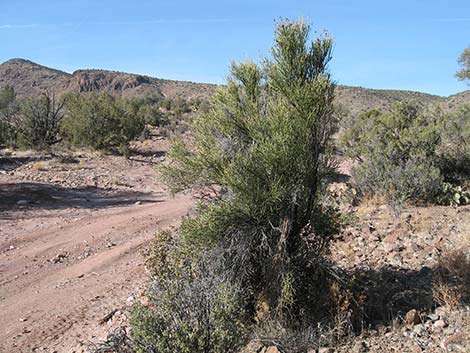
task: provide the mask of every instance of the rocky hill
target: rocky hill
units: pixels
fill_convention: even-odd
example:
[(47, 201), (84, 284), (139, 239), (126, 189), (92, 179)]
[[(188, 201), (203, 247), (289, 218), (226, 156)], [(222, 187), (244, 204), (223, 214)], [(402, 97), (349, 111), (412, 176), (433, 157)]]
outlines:
[[(217, 86), (213, 84), (198, 83), (168, 80), (141, 75), (103, 70), (77, 70), (71, 74), (43, 66), (24, 59), (12, 59), (0, 65), (0, 87), (7, 85), (13, 86), (20, 97), (36, 95), (45, 90), (53, 91), (59, 94), (70, 91), (77, 92), (108, 92), (112, 94), (132, 97), (152, 95), (162, 97), (172, 98), (181, 97), (187, 99), (199, 97), (206, 98), (213, 94)], [(337, 102), (346, 108), (352, 113), (363, 111), (375, 108), (385, 110), (389, 109), (394, 102), (405, 99), (415, 99), (430, 105), (438, 103), (447, 109), (455, 109), (465, 103), (470, 103), (470, 91), (463, 92), (449, 97), (444, 97), (411, 91), (393, 90), (378, 90), (359, 87), (339, 86), (337, 90)]]
[(146, 96), (150, 95), (170, 98), (181, 97), (187, 99), (198, 97), (207, 98), (215, 92), (216, 85), (181, 81), (165, 80), (141, 75), (103, 70), (77, 70), (71, 74), (66, 72), (49, 68), (24, 59), (12, 59), (0, 65), (0, 87), (7, 85), (13, 86), (20, 97), (24, 97), (36, 95), (46, 90), (52, 91), (58, 94), (69, 92), (107, 92), (114, 95), (120, 95), (132, 97), (137, 96)]

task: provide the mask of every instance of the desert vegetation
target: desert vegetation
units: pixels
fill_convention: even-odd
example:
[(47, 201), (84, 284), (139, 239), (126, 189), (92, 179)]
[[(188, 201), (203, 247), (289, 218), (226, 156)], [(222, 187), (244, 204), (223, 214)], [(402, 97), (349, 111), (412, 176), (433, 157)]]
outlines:
[(86, 147), (107, 152), (117, 152), (125, 156), (129, 156), (129, 142), (143, 136), (149, 128), (159, 128), (159, 133), (168, 137), (174, 134), (181, 134), (185, 132), (192, 115), (196, 110), (203, 106), (200, 100), (170, 99), (164, 99), (150, 96), (143, 98), (125, 98), (113, 96), (107, 93), (68, 93), (59, 97), (55, 94), (47, 91), (37, 97), (30, 97), (18, 100), (12, 86), (6, 86), (0, 90), (0, 144), (4, 146), (23, 149), (50, 150), (52, 146), (60, 144), (66, 148), (81, 147)]
[[(332, 54), (332, 40), (326, 35), (311, 39), (309, 24), (286, 20), (278, 23), (270, 59), (259, 65), (251, 61), (233, 64), (226, 86), (218, 89), (206, 108), (191, 124), (189, 138), (175, 138), (168, 153), (168, 161), (159, 168), (160, 175), (173, 193), (196, 189), (200, 198), (196, 208), (176, 230), (157, 233), (147, 261), (152, 277), (148, 294), (150, 305), (137, 305), (132, 309), (130, 338), (121, 337), (127, 350), (141, 352), (237, 352), (252, 339), (276, 347), (276, 352), (305, 352), (312, 347), (320, 348), (322, 343), (356, 351), (368, 351), (365, 343), (348, 345), (352, 337), (388, 320), (384, 312), (390, 309), (395, 321), (402, 314), (404, 324), (423, 324), (417, 310), (431, 310), (437, 306), (461, 307), (468, 299), (468, 279), (464, 272), (468, 261), (461, 256), (463, 243), (446, 251), (437, 261), (431, 289), (418, 287), (419, 296), (397, 302), (396, 296), (404, 292), (411, 274), (394, 273), (393, 267), (374, 271), (335, 265), (331, 245), (334, 237), (356, 227), (357, 219), (340, 213), (344, 203), (366, 205), (373, 201), (391, 208), (390, 218), (400, 225), (403, 211), (412, 207), (440, 205), (461, 206), (469, 203), (467, 162), (467, 107), (453, 113), (407, 100), (395, 104), (390, 111), (373, 110), (354, 115), (334, 104), (335, 85), (327, 68)], [(346, 200), (330, 188), (338, 176), (337, 165), (346, 161), (353, 164)], [(392, 286), (386, 284), (391, 277), (396, 283)]]
[[(192, 94), (168, 96), (157, 93), (129, 96), (115, 93), (123, 87), (137, 91), (138, 86), (156, 84), (158, 79), (97, 70), (72, 74), (80, 78), (78, 91), (57, 92), (47, 90), (29, 97), (19, 96), (9, 84), (0, 89), (0, 146), (7, 157), (0, 159), (5, 189), (0, 192), (8, 201), (6, 221), (40, 206), (58, 213), (64, 199), (74, 210), (70, 217), (84, 228), (95, 230), (104, 239), (75, 242), (74, 227), (60, 225), (54, 234), (66, 234), (70, 251), (60, 251), (37, 268), (65, 265), (92, 257), (97, 269), (103, 266), (90, 252), (109, 250), (114, 260), (114, 247), (122, 245), (122, 254), (136, 253), (150, 239), (130, 231), (138, 222), (153, 239), (145, 253), (145, 269), (151, 277), (142, 298), (128, 297), (125, 304), (100, 317), (99, 326), (113, 325), (123, 315), (125, 323), (110, 333), (105, 341), (90, 345), (89, 352), (152, 353), (192, 352), (215, 353), (225, 352), (246, 353), (377, 352), (402, 351), (425, 352), (449, 351), (462, 352), (470, 350), (470, 279), (469, 240), (470, 222), (470, 105), (460, 104), (449, 110), (444, 98), (410, 92), (353, 90), (353, 98), (368, 102), (359, 106), (338, 103), (339, 90), (329, 69), (335, 43), (327, 33), (317, 34), (306, 21), (278, 20), (271, 52), (259, 61), (232, 62), (226, 84), (217, 88), (209, 99)], [(470, 51), (466, 49), (457, 62), (462, 66), (455, 76), (469, 81)], [(106, 224), (88, 228), (86, 213), (100, 212), (110, 219), (92, 219)], [(12, 252), (19, 250), (10, 240), (4, 253), (23, 267), (28, 256), (13, 258)], [(60, 283), (55, 288), (78, 283), (91, 272)], [(108, 272), (112, 291), (119, 286), (115, 272)], [(139, 237), (139, 242), (126, 246), (127, 233)], [(188, 214), (175, 227), (166, 228), (192, 206)], [(172, 202), (160, 196), (166, 193), (177, 197)], [(34, 233), (33, 242), (49, 234)], [(20, 179), (19, 186), (11, 182), (16, 172)], [(125, 226), (116, 220), (128, 213)], [(112, 242), (108, 235), (113, 234), (122, 244)], [(118, 269), (128, 271), (128, 259)], [(112, 214), (113, 206), (126, 208)], [(31, 157), (25, 150), (39, 151)], [(159, 189), (158, 198), (149, 189)], [(109, 292), (88, 301), (98, 301)], [(57, 157), (55, 150), (68, 152)], [(133, 274), (125, 272), (128, 283)], [(64, 243), (60, 236), (56, 248)], [(27, 317), (19, 319), (29, 325)]]
[[(322, 315), (327, 308), (317, 305), (321, 299), (321, 284), (327, 283), (323, 268), (323, 254), (327, 249), (330, 238), (337, 231), (338, 223), (334, 211), (321, 203), (327, 179), (334, 167), (332, 136), (337, 127), (337, 117), (333, 106), (334, 88), (328, 69), (333, 41), (325, 35), (310, 42), (310, 28), (306, 23), (285, 21), (278, 24), (272, 58), (261, 67), (250, 61), (232, 65), (228, 85), (217, 91), (209, 106), (208, 112), (193, 121), (191, 141), (176, 140), (168, 153), (169, 163), (160, 168), (162, 175), (173, 192), (199, 187), (209, 195), (200, 202), (196, 214), (187, 218), (175, 233), (157, 236), (149, 262), (155, 275), (150, 296), (157, 308), (147, 308), (147, 325), (141, 325), (142, 316), (134, 316), (134, 339), (139, 343), (142, 337), (151, 337), (156, 351), (171, 352), (175, 349), (157, 349), (166, 337), (156, 326), (172, 327), (174, 321), (165, 316), (158, 304), (172, 291), (164, 285), (167, 277), (171, 278), (175, 287), (189, 289), (180, 293), (183, 302), (195, 295), (188, 287), (187, 272), (192, 272), (190, 286), (204, 286), (206, 294), (215, 302), (209, 306), (218, 309), (219, 320), (204, 320), (208, 333), (216, 341), (200, 340), (179, 344), (177, 351), (226, 352), (237, 351), (246, 340), (249, 326), (277, 323), (285, 328), (295, 330), (303, 328)], [(193, 330), (198, 327), (190, 322), (191, 317), (205, 317), (206, 305), (187, 305), (185, 310), (174, 307), (173, 316), (185, 315), (174, 330), (187, 337), (202, 338)], [(240, 331), (232, 328), (220, 343), (215, 339), (229, 324), (244, 328)], [(221, 284), (206, 286), (214, 281)], [(239, 304), (232, 302), (235, 297)]]
[(464, 50), (461, 54), (458, 60), (459, 65), (460, 64), (461, 68), (460, 70), (456, 72), (456, 77), (461, 80), (470, 80), (470, 47)]
[(353, 158), (356, 162), (353, 172), (356, 185), (362, 196), (366, 198), (383, 198), (398, 212), (405, 203), (424, 204), (465, 204), (469, 201), (467, 192), (463, 191), (466, 187), (469, 173), (466, 168), (468, 153), (465, 147), (469, 141), (466, 131), (468, 106), (454, 113), (446, 113), (437, 107), (432, 109), (424, 109), (418, 102), (405, 101), (396, 105), (391, 112), (382, 112), (375, 110), (358, 115), (340, 136), (340, 145), (346, 157)]

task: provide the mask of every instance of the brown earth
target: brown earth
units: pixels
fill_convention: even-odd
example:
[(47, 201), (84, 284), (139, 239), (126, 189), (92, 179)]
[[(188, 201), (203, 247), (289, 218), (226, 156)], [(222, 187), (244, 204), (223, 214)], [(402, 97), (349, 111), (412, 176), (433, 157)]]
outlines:
[(192, 205), (191, 195), (178, 195), (174, 198), (168, 196), (159, 184), (154, 171), (154, 163), (160, 160), (166, 148), (166, 140), (156, 140), (135, 144), (138, 152), (128, 160), (118, 156), (105, 156), (81, 152), (67, 158), (29, 153), (14, 153), (0, 159), (0, 352), (82, 352), (95, 336), (106, 336), (112, 318), (142, 294), (147, 277), (141, 253), (157, 230), (176, 224)]

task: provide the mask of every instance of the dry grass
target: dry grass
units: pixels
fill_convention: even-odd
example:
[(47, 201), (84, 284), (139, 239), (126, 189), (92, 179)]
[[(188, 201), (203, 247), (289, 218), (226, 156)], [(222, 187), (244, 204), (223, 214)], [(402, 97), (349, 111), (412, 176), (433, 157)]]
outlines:
[(47, 170), (47, 166), (45, 162), (36, 162), (32, 164), (32, 169), (36, 171), (45, 171)]
[(442, 253), (439, 259), (439, 263), (435, 274), (435, 278), (433, 286), (433, 292), (434, 300), (440, 305), (447, 305), (453, 309), (470, 302), (470, 235), (466, 234), (459, 238), (457, 242), (447, 246)]
[(361, 199), (360, 204), (359, 204), (357, 209), (357, 213), (359, 217), (362, 217), (370, 213), (375, 210), (379, 207), (385, 205), (387, 205), (387, 201), (384, 196), (376, 195), (366, 195)]

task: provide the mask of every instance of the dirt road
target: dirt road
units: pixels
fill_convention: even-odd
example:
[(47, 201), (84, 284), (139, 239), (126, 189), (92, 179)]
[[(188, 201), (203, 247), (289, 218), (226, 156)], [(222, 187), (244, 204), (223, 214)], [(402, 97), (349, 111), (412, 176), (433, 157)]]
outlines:
[[(183, 195), (171, 199), (162, 193), (103, 193), (94, 188), (72, 189), (63, 189), (35, 183), (24, 183), (0, 184), (0, 204), (6, 207), (0, 210), (0, 352), (8, 353), (23, 352), (82, 352), (83, 344), (108, 329), (106, 322), (100, 323), (101, 319), (114, 310), (125, 307), (144, 288), (146, 277), (140, 249), (153, 237), (155, 231), (175, 223), (187, 212), (191, 204), (191, 197)], [(29, 196), (27, 201), (18, 200), (18, 195)], [(35, 200), (46, 194), (48, 199)], [(6, 200), (13, 200), (11, 205), (5, 204)]]

